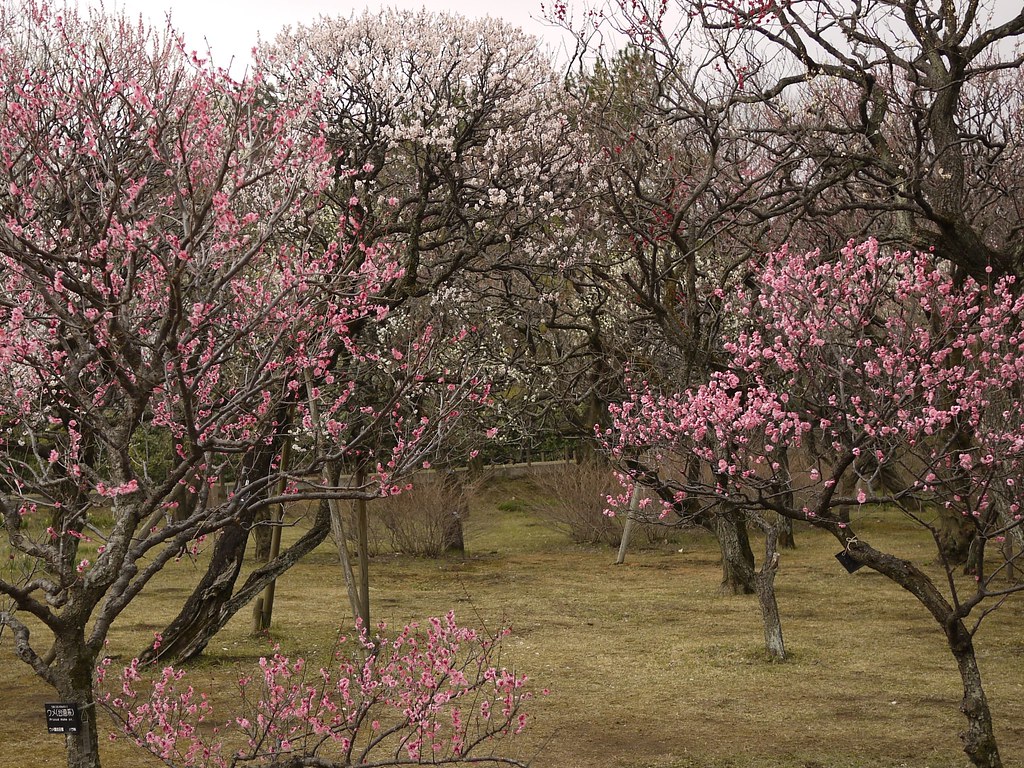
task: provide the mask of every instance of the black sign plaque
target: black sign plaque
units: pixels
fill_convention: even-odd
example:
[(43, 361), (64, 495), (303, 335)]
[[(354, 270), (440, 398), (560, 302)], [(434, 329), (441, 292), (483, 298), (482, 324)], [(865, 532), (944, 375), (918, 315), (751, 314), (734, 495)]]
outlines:
[(836, 558), (850, 574), (851, 574), (863, 567), (863, 564), (856, 561), (848, 552), (845, 550), (835, 555)]
[(59, 703), (44, 703), (48, 732), (52, 734), (63, 734), (78, 733), (81, 727), (81, 717), (79, 705), (72, 703), (59, 702)]

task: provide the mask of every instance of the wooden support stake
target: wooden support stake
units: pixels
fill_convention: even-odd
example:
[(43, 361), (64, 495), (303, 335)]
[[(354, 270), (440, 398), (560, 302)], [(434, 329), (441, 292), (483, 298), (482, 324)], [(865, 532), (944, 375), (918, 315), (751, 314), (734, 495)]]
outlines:
[(640, 490), (641, 487), (639, 483), (635, 483), (631, 497), (626, 521), (624, 527), (615, 564), (624, 564), (628, 544), (631, 537), (637, 513), (639, 508)]

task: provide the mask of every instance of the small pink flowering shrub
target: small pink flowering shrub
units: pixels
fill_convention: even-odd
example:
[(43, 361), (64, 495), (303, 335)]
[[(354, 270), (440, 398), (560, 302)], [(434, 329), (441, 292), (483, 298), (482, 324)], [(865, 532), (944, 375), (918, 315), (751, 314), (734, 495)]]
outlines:
[[(522, 732), (528, 719), (523, 706), (532, 696), (525, 688), (526, 678), (497, 665), (505, 629), (491, 637), (456, 624), (453, 612), (442, 618), (430, 618), (424, 628), (413, 623), (392, 636), (382, 623), (375, 638), (361, 637), (366, 660), (354, 661), (337, 652), (335, 667), (310, 671), (302, 657), (292, 660), (278, 653), (259, 660), (259, 670), (238, 679), (240, 709), (223, 727), (210, 727), (213, 714), (206, 697), (184, 682), (185, 672), (167, 666), (153, 683), (145, 683), (137, 659), (124, 668), (114, 689), (99, 698), (101, 705), (114, 716), (121, 733), (171, 766), (231, 766), (245, 764), (264, 766), (372, 766), (434, 764), (522, 765), (514, 758), (500, 754), (504, 742)], [(102, 683), (110, 666), (107, 659), (98, 671)]]

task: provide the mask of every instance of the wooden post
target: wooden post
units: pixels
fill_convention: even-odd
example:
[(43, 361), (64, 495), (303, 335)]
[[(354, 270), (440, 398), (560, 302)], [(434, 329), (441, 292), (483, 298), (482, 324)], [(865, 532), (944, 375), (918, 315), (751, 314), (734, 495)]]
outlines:
[[(356, 498), (357, 552), (360, 556), (360, 577), (357, 585), (349, 553), (344, 518), (339, 500), (332, 498), (328, 500), (330, 510), (332, 535), (335, 540), (337, 548), (354, 620), (363, 624), (363, 631), (369, 633), (368, 554), (368, 542), (366, 500)], [(309, 402), (310, 414), (314, 422), (318, 424), (320, 417), (316, 399), (313, 395), (313, 386), (310, 372), (306, 369), (305, 376)], [(324, 467), (324, 480), (327, 487), (336, 487), (340, 481), (340, 466), (329, 463)], [(365, 471), (363, 467), (358, 467), (355, 477), (355, 488), (362, 492), (365, 481)]]
[[(254, 614), (254, 630), (258, 632), (268, 630), (271, 623), (275, 596), (276, 578), (265, 587), (258, 624)], [(282, 531), (285, 513), (285, 509), (282, 502), (271, 516), (272, 531), (269, 561), (273, 561), (280, 553)], [(282, 449), (280, 469), (281, 475), (276, 486), (276, 492), (278, 496), (283, 495), (286, 484), (285, 474), (289, 467), (292, 442), (291, 436), (287, 434)]]
[(263, 610), (264, 598), (261, 596), (254, 601), (252, 612), (252, 630), (253, 634), (257, 634), (263, 631)]
[[(368, 634), (370, 625), (369, 574), (368, 519), (367, 499), (360, 498), (355, 501), (357, 529), (357, 548), (359, 559), (359, 615), (364, 629)], [(361, 487), (366, 479), (364, 471), (361, 467), (357, 470), (356, 477), (357, 485)]]
[(330, 499), (332, 537), (336, 543), (343, 576), (345, 583), (351, 609), (354, 620), (361, 616), (362, 612), (361, 607), (362, 603), (354, 577), (348, 549), (347, 536), (340, 502), (335, 499)]
[(617, 556), (615, 563), (616, 565), (624, 563), (627, 547), (632, 534), (636, 516), (639, 506), (640, 491), (641, 487), (639, 483), (635, 483), (633, 492), (631, 496), (627, 517), (624, 527)]

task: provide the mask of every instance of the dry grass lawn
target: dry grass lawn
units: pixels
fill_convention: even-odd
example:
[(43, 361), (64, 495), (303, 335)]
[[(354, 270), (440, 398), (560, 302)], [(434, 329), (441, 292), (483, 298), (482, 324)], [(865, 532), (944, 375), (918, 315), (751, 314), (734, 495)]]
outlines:
[[(719, 569), (714, 541), (700, 532), (683, 533), (671, 546), (630, 552), (625, 565), (614, 567), (612, 549), (576, 547), (532, 514), (527, 500), (534, 491), (524, 481), (491, 483), (473, 506), (465, 559), (429, 560), (381, 554), (371, 561), (373, 618), (399, 624), (455, 609), (461, 624), (513, 627), (504, 660), (552, 693), (532, 703), (533, 722), (519, 742), (519, 756), (539, 768), (725, 768), (896, 766), (943, 768), (967, 764), (956, 735), (961, 727), (958, 674), (934, 622), (910, 595), (869, 571), (849, 575), (834, 561), (835, 543), (820, 533), (798, 530), (798, 550), (784, 553), (777, 587), (790, 661), (774, 665), (764, 659), (755, 597), (718, 597)], [(286, 652), (324, 663), (340, 624), (348, 621), (344, 587), (334, 551), (327, 544), (279, 581), (272, 637)], [(976, 641), (1005, 764), (1024, 766), (1024, 600), (1010, 601), (986, 621)], [(9, 635), (0, 640), (4, 684), (0, 698), (0, 766), (33, 768), (63, 764), (61, 737), (46, 735), (42, 707), (53, 695), (12, 655)], [(167, 572), (114, 628), (110, 652), (123, 659), (133, 654), (173, 616), (201, 567), (184, 561)], [(237, 616), (191, 673), (192, 681), (215, 692), (221, 704), (228, 707), (238, 671), (268, 650), (269, 639), (249, 636), (249, 614)], [(871, 510), (858, 523), (863, 539), (898, 538), (901, 551), (927, 563), (931, 544), (923, 537), (901, 533), (899, 519)], [(103, 746), (106, 768), (132, 768), (159, 764), (131, 746), (119, 743)]]

